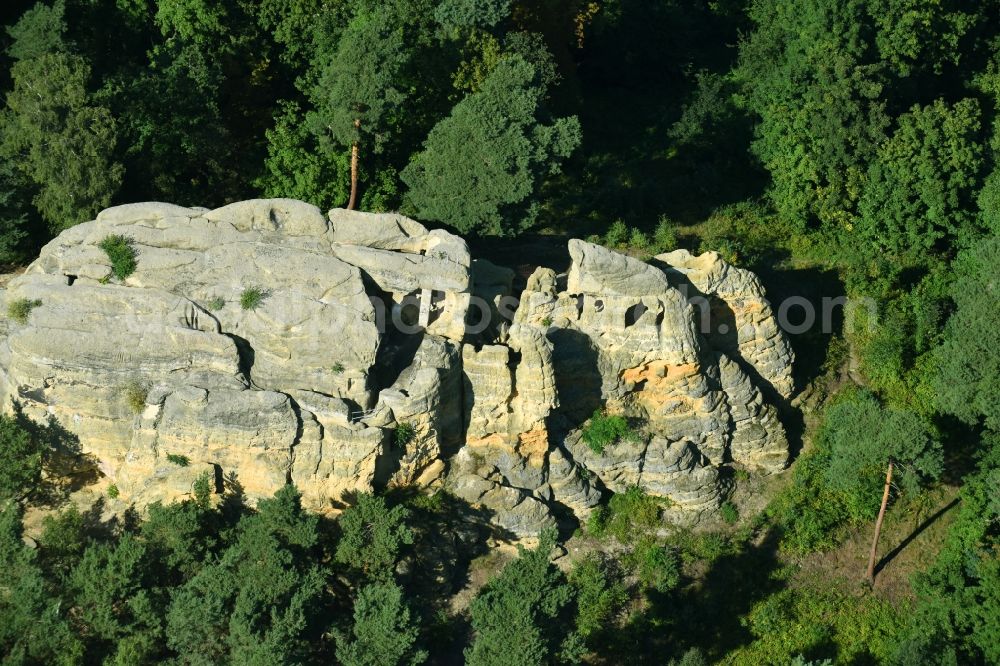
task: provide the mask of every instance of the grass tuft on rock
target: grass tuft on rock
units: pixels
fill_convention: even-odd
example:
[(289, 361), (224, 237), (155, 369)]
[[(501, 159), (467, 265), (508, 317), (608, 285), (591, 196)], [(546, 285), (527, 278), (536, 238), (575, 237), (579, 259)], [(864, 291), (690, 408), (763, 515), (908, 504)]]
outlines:
[(240, 299), (240, 305), (243, 310), (256, 310), (263, 302), (267, 295), (266, 291), (258, 287), (248, 287), (243, 290)]
[(190, 465), (190, 459), (186, 456), (178, 454), (167, 454), (166, 457), (167, 461), (178, 466), (182, 467), (186, 467)]
[(9, 318), (19, 324), (26, 324), (32, 310), (43, 303), (39, 300), (33, 300), (25, 298), (20, 298), (12, 301), (8, 304), (7, 313)]
[(133, 240), (123, 235), (113, 234), (107, 236), (99, 243), (99, 247), (105, 252), (111, 264), (111, 274), (119, 280), (124, 280), (136, 271), (138, 253), (134, 246)]

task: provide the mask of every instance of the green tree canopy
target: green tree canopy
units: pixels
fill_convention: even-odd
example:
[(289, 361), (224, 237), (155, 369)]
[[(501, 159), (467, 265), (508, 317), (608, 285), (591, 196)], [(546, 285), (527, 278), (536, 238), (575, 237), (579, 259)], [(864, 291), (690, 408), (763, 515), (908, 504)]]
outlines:
[(238, 523), (236, 540), (215, 563), (206, 566), (172, 594), (166, 625), (167, 644), (186, 661), (206, 664), (229, 660), (235, 663), (283, 664), (300, 662), (309, 651), (322, 620), (318, 611), (324, 588), (324, 577), (311, 550), (317, 542), (317, 519), (302, 510), (298, 493), (293, 486), (287, 486), (271, 499), (260, 501), (257, 513), (244, 516)]
[(45, 54), (66, 51), (65, 34), (67, 27), (65, 17), (65, 0), (57, 0), (51, 5), (39, 2), (23, 14), (17, 23), (6, 29), (12, 43), (7, 47), (7, 54), (15, 61), (28, 60)]
[(846, 398), (827, 409), (819, 436), (819, 447), (829, 447), (829, 465), (825, 471), (826, 484), (844, 497), (848, 511), (855, 520), (873, 519), (878, 511), (887, 464), (891, 459), (896, 465), (900, 473), (894, 478), (902, 489), (913, 492), (922, 481), (936, 479), (942, 471), (943, 461), (941, 445), (925, 423), (914, 413), (892, 407), (883, 407), (871, 393), (860, 392)]
[(424, 663), (428, 653), (415, 647), (419, 633), (419, 628), (414, 621), (404, 598), (402, 589), (394, 583), (376, 583), (360, 588), (354, 607), (354, 623), (350, 636), (343, 635), (339, 638), (336, 652), (338, 660), (345, 666), (403, 666)]
[(0, 164), (0, 264), (16, 262), (24, 257), (27, 247), (37, 243), (38, 238), (32, 238), (30, 234), (31, 230), (32, 210), (28, 203), (31, 199), (30, 186), (23, 173), (18, 170), (12, 162), (4, 159)]
[(979, 185), (984, 164), (980, 136), (980, 115), (978, 103), (973, 99), (964, 99), (951, 106), (940, 99), (925, 107), (916, 106), (898, 119), (895, 131), (880, 147), (870, 170), (860, 208), (862, 234), (872, 246), (872, 252), (888, 251), (898, 254), (909, 252), (920, 253), (941, 244), (942, 240), (954, 241), (972, 236), (972, 226), (975, 220), (975, 192)]
[(407, 99), (408, 93), (402, 73), (411, 52), (407, 47), (402, 28), (392, 11), (382, 7), (357, 14), (343, 32), (337, 49), (323, 69), (312, 96), (317, 107), (308, 119), (321, 139), (321, 148), (329, 152), (341, 150), (346, 146), (352, 146), (352, 203), (356, 196), (356, 171), (362, 144), (374, 153), (381, 151), (389, 137), (390, 121)]
[(555, 663), (568, 657), (570, 661), (578, 649), (580, 638), (573, 630), (574, 590), (560, 570), (549, 561), (555, 542), (555, 530), (542, 533), (537, 549), (522, 550), (517, 560), (510, 563), (482, 589), (470, 606), (471, 622), (475, 635), (471, 646), (465, 650), (466, 663), (472, 666), (520, 666)]
[(25, 428), (18, 418), (0, 414), (0, 502), (13, 498), (21, 498), (38, 484), (41, 477), (43, 453), (40, 441)]
[(154, 573), (147, 558), (145, 544), (132, 535), (126, 534), (116, 544), (97, 543), (89, 546), (68, 580), (78, 619), (87, 628), (83, 633), (117, 646), (124, 638), (130, 638), (126, 649), (135, 649), (140, 643), (152, 647), (160, 630), (158, 601), (150, 588), (151, 577)]
[(416, 216), (449, 224), (461, 231), (495, 235), (516, 234), (531, 225), (537, 213), (537, 203), (533, 197), (545, 176), (558, 173), (562, 162), (580, 144), (580, 125), (575, 117), (558, 118), (547, 124), (542, 106), (546, 90), (539, 80), (536, 68), (519, 56), (511, 56), (501, 61), (486, 78), (480, 90), (463, 99), (429, 134), (423, 148), (400, 175), (409, 188), (406, 197)]
[(962, 54), (961, 46), (963, 39), (985, 16), (989, 2), (983, 3), (984, 8), (957, 0), (926, 2), (919, 0), (876, 0), (870, 3), (869, 11), (877, 27), (876, 41), (881, 57), (902, 75), (910, 74), (913, 69), (926, 69), (939, 75), (945, 66), (958, 64)]
[(495, 26), (509, 16), (511, 0), (442, 0), (434, 11), (435, 20), (447, 28), (489, 28)]
[(959, 513), (933, 566), (926, 572), (916, 574), (914, 585), (918, 599), (912, 618), (909, 634), (900, 647), (898, 663), (1000, 663), (1000, 571), (1000, 497), (996, 491), (1000, 486), (1000, 441), (995, 438), (982, 441), (983, 448), (990, 450), (975, 473), (968, 477), (962, 488)]
[(11, 664), (46, 663), (65, 665), (82, 663), (85, 645), (79, 638), (69, 620), (66, 606), (58, 596), (54, 595), (37, 562), (37, 551), (30, 548), (22, 541), (23, 530), (22, 526), (23, 508), (13, 501), (0, 500), (0, 568), (3, 572), (3, 592), (0, 596), (0, 645), (3, 649), (4, 661)]
[(358, 493), (355, 504), (347, 509), (338, 519), (342, 534), (335, 553), (337, 561), (355, 567), (374, 579), (387, 580), (392, 578), (402, 547), (413, 543), (413, 531), (405, 524), (410, 512), (400, 504), (389, 509), (384, 498), (367, 493)]
[(265, 174), (256, 181), (267, 197), (289, 197), (311, 202), (325, 209), (342, 204), (349, 198), (350, 158), (346, 151), (321, 150), (315, 134), (310, 130), (298, 105), (290, 102), (283, 105), (275, 120), (275, 127), (267, 130), (268, 154), (265, 163)]
[(739, 65), (735, 73), (744, 90), (744, 105), (760, 119), (752, 149), (772, 176), (770, 196), (780, 215), (801, 225), (816, 221), (837, 230), (851, 223), (868, 167), (888, 124), (883, 97), (885, 67), (875, 61), (864, 3), (859, 0), (755, 0), (749, 13), (757, 28), (741, 46)]
[(58, 231), (89, 219), (109, 204), (122, 179), (122, 167), (113, 160), (116, 137), (115, 122), (107, 108), (94, 103), (87, 91), (87, 83), (90, 76), (89, 66), (82, 58), (64, 53), (46, 53), (33, 58), (17, 62), (12, 69), (14, 88), (7, 96), (7, 107), (3, 116), (2, 150), (7, 159), (13, 160), (37, 189), (35, 204), (52, 229)]
[(993, 235), (962, 253), (954, 263), (955, 277), (951, 291), (956, 307), (945, 328), (945, 340), (935, 355), (938, 370), (934, 385), (937, 404), (942, 410), (970, 423), (982, 422), (992, 430), (1000, 432), (1000, 406), (996, 397), (1000, 394), (1000, 331), (997, 326), (996, 304), (1000, 296), (1000, 235)]

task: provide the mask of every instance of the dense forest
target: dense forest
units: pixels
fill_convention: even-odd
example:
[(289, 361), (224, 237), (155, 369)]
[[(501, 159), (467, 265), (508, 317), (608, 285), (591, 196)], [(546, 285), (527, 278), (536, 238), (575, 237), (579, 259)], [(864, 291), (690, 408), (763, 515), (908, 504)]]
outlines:
[[(488, 549), (478, 511), (443, 493), (362, 495), (337, 520), (308, 514), (291, 486), (251, 509), (234, 485), (219, 504), (208, 501), (208, 479), (189, 500), (106, 521), (100, 508), (50, 511), (36, 540), (24, 537), (23, 516), (33, 507), (54, 504), (49, 486), (71, 445), (59, 426), (0, 416), (0, 652), (4, 663), (365, 664), (467, 663), (1000, 664), (1000, 325), (1000, 3), (993, 0), (399, 0), (56, 0), (4, 5), (0, 127), (0, 265), (21, 268), (55, 235), (112, 204), (151, 200), (210, 207), (258, 196), (297, 198), (320, 206), (396, 212), (476, 238), (588, 237), (639, 257), (675, 247), (714, 251), (761, 274), (771, 295), (843, 296), (875, 302), (827, 330), (794, 335), (799, 397), (785, 409), (802, 448), (788, 471), (767, 482), (736, 473), (716, 528), (662, 533), (657, 501), (638, 492), (617, 494), (563, 545), (567, 535), (542, 534), (538, 546), (504, 558)], [(891, 583), (868, 585), (862, 574), (889, 464), (895, 468), (879, 575)], [(490, 579), (459, 607), (452, 596), (485, 571)], [(846, 556), (846, 580), (830, 574)]]

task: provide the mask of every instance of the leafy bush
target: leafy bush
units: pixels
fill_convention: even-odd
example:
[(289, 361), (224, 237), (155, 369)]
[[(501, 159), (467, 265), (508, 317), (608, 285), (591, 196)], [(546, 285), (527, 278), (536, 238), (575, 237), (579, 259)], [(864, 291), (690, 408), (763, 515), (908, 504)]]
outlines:
[(685, 563), (699, 562), (711, 564), (723, 556), (737, 554), (742, 546), (737, 538), (729, 539), (724, 535), (716, 532), (703, 532), (699, 533), (685, 532), (675, 537), (675, 541), (681, 552), (681, 558)]
[(22, 325), (27, 323), (30, 314), (33, 309), (42, 305), (42, 300), (33, 300), (25, 298), (19, 298), (8, 303), (7, 314), (10, 319)]
[(179, 454), (166, 454), (166, 460), (171, 463), (181, 467), (187, 467), (190, 463), (190, 459), (186, 456)]
[(658, 221), (653, 234), (653, 240), (654, 252), (658, 254), (672, 251), (677, 249), (678, 240), (675, 225), (667, 216), (661, 216)]
[(209, 498), (212, 492), (214, 476), (207, 470), (198, 475), (192, 484), (192, 493), (197, 503), (202, 507), (207, 507), (209, 502)]
[[(742, 664), (777, 663), (805, 663), (795, 659), (798, 655), (807, 654), (813, 659), (836, 658), (836, 663), (891, 663), (904, 616), (886, 602), (874, 596), (860, 597), (818, 587), (801, 589), (784, 589), (766, 597), (755, 604), (743, 621), (756, 640), (729, 655), (729, 663)], [(813, 661), (806, 663), (820, 664), (824, 661)]]
[(630, 428), (626, 419), (619, 415), (610, 415), (600, 410), (596, 410), (582, 432), (582, 438), (595, 453), (602, 454), (606, 447), (622, 439), (634, 439), (638, 435)]
[(733, 524), (737, 522), (739, 518), (739, 514), (735, 505), (731, 502), (727, 501), (720, 506), (720, 514), (724, 522), (729, 524)]
[(615, 616), (628, 600), (627, 591), (618, 574), (609, 566), (609, 562), (594, 552), (590, 554), (575, 564), (567, 579), (576, 590), (577, 606), (576, 631), (585, 639), (611, 626)]
[(613, 494), (607, 506), (595, 509), (588, 520), (588, 532), (599, 538), (609, 533), (623, 543), (630, 543), (646, 532), (660, 526), (662, 509), (664, 500), (646, 494), (637, 486), (632, 486), (622, 493)]
[(765, 260), (784, 245), (795, 240), (796, 234), (790, 231), (775, 216), (762, 206), (751, 202), (743, 202), (718, 208), (701, 227), (700, 252), (716, 250), (728, 263), (740, 265), (755, 265)]
[(810, 552), (833, 547), (839, 539), (839, 528), (847, 522), (847, 513), (843, 497), (829, 488), (825, 481), (825, 472), (829, 465), (830, 450), (815, 449), (800, 456), (792, 470), (792, 483), (774, 498), (767, 509), (768, 513), (782, 529), (782, 545), (796, 552)]
[(211, 311), (216, 311), (220, 310), (225, 307), (226, 300), (221, 297), (214, 297), (207, 305), (207, 309)]
[(404, 422), (405, 423), (400, 423), (394, 428), (393, 435), (393, 439), (395, 446), (402, 448), (412, 442), (416, 435), (416, 429), (412, 424)]
[(5, 499), (19, 497), (29, 491), (37, 484), (41, 477), (43, 454), (41, 443), (32, 435), (22, 417), (13, 417), (0, 414), (0, 507)]
[(675, 227), (671, 220), (665, 216), (661, 216), (654, 230), (652, 239), (640, 229), (626, 225), (622, 220), (616, 220), (609, 228), (604, 236), (592, 236), (587, 240), (611, 248), (621, 250), (628, 250), (640, 255), (648, 256), (674, 250), (677, 246), (677, 237)]
[(346, 369), (343, 363), (337, 362), (331, 367), (331, 371), (336, 374), (342, 374)]
[(240, 305), (243, 310), (255, 310), (261, 305), (268, 294), (265, 290), (257, 287), (247, 287), (242, 291), (240, 299)]
[(116, 484), (111, 484), (107, 490), (107, 494), (109, 498), (114, 499), (118, 498), (120, 493), (118, 488)]
[(145, 409), (146, 401), (148, 394), (148, 387), (144, 384), (134, 379), (126, 384), (122, 389), (122, 393), (126, 403), (133, 414), (140, 414)]
[(680, 560), (678, 555), (675, 551), (657, 543), (653, 538), (647, 536), (640, 539), (631, 552), (626, 556), (625, 561), (633, 570), (642, 585), (648, 588), (664, 593), (676, 588), (680, 581)]
[(621, 219), (616, 219), (611, 225), (603, 238), (604, 244), (610, 247), (619, 247), (624, 245), (629, 236), (629, 229)]
[(648, 237), (639, 228), (634, 228), (630, 230), (628, 241), (628, 244), (631, 248), (639, 250), (648, 250), (650, 247), (650, 242)]
[(137, 253), (132, 239), (122, 235), (113, 234), (107, 236), (99, 242), (99, 246), (106, 254), (111, 264), (111, 274), (119, 280), (124, 280), (135, 272), (137, 265)]

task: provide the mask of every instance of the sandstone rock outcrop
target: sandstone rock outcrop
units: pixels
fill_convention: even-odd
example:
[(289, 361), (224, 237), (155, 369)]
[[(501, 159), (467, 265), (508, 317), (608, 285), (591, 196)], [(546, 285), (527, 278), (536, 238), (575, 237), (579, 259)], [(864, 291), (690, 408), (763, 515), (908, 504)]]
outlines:
[[(688, 522), (719, 506), (718, 465), (734, 462), (769, 473), (784, 468), (789, 449), (773, 401), (790, 395), (792, 355), (756, 277), (708, 253), (699, 257), (676, 251), (646, 263), (582, 241), (569, 241), (571, 268), (565, 276), (540, 267), (531, 277), (513, 310), (513, 271), (471, 257), (464, 240), (398, 215), (319, 210), (296, 200), (244, 201), (213, 210), (147, 203), (114, 207), (52, 240), (26, 272), (0, 289), (0, 306), (22, 297), (38, 303), (25, 323), (0, 319), (0, 397), (8, 409), (15, 400), (33, 419), (55, 418), (79, 437), (83, 450), (95, 456), (124, 499), (140, 505), (188, 494), (196, 477), (207, 472), (218, 490), (237, 485), (252, 502), (294, 481), (312, 509), (336, 511), (353, 493), (394, 484), (441, 488), (491, 511), (496, 524), (514, 537), (528, 537), (565, 514), (584, 519), (608, 492), (635, 486), (670, 499), (670, 518)], [(581, 441), (581, 430), (596, 408), (622, 414), (636, 422), (640, 436), (595, 453)], [(114, 279), (100, 241), (111, 234), (126, 236), (138, 252), (137, 270), (124, 280)], [(264, 293), (260, 303), (244, 309), (240, 296), (251, 286)], [(693, 297), (710, 302), (707, 330)]]

